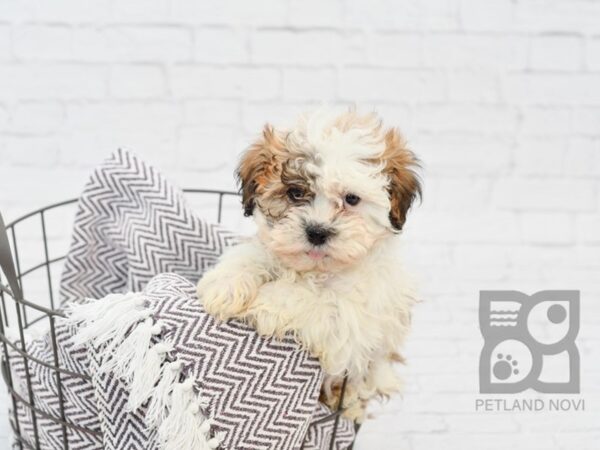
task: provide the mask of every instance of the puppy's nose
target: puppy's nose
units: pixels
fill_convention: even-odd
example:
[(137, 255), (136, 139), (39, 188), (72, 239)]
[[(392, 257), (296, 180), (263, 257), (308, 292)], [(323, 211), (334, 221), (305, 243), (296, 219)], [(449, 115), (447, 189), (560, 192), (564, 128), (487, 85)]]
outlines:
[(306, 228), (306, 233), (308, 241), (312, 244), (318, 246), (325, 244), (329, 237), (333, 234), (331, 230), (321, 225), (315, 224), (309, 224)]

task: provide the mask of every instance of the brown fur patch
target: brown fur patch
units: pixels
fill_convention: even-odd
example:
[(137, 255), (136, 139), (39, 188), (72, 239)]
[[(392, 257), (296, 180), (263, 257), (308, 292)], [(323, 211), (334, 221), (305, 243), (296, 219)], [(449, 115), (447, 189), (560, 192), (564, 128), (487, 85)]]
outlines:
[(243, 155), (237, 172), (238, 178), (241, 184), (242, 200), (245, 216), (251, 216), (257, 204), (266, 216), (275, 219), (281, 217), (292, 203), (287, 196), (287, 190), (292, 186), (301, 188), (305, 194), (304, 199), (297, 203), (309, 201), (313, 195), (311, 188), (313, 180), (304, 167), (304, 156), (299, 154), (292, 154), (286, 146), (283, 137), (271, 126), (267, 124), (264, 128), (262, 137), (253, 144)]
[(281, 167), (285, 159), (285, 147), (283, 141), (276, 133), (272, 126), (268, 124), (264, 127), (262, 137), (249, 147), (242, 156), (237, 172), (237, 176), (241, 185), (242, 201), (244, 209), (244, 214), (248, 216), (252, 215), (256, 202), (257, 197), (265, 188), (270, 183), (274, 180), (279, 179), (281, 174)]
[(401, 354), (397, 352), (394, 352), (389, 355), (389, 361), (390, 359), (393, 363), (394, 362), (402, 364), (406, 364), (406, 360), (405, 359)]
[(420, 181), (415, 169), (420, 167), (419, 161), (411, 151), (407, 149), (405, 141), (397, 129), (391, 129), (386, 132), (384, 139), (385, 143), (385, 149), (379, 157), (369, 162), (382, 163), (384, 166), (383, 173), (389, 177), (390, 181), (388, 192), (390, 196), (391, 204), (391, 209), (389, 214), (390, 222), (395, 229), (401, 230), (406, 220), (407, 213), (414, 200), (422, 195), (422, 190)]

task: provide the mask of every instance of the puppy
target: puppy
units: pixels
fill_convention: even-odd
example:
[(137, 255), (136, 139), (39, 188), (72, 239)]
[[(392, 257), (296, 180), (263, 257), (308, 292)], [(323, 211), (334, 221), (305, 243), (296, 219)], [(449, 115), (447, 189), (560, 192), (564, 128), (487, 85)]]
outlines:
[(348, 376), (344, 401), (345, 415), (358, 422), (363, 422), (367, 400), (378, 395), (386, 397), (400, 389), (401, 384), (392, 364), (400, 359), (397, 350), (409, 330), (411, 306), (416, 302), (413, 285), (402, 269), (395, 244), (412, 203), (422, 192), (416, 169), (418, 161), (396, 129), (385, 129), (376, 113), (361, 115), (353, 110), (337, 113), (322, 109), (301, 117), (293, 129), (284, 132), (265, 125), (262, 137), (243, 154), (238, 171), (245, 215), (255, 218), (258, 231), (256, 236), (226, 252), (218, 264), (199, 281), (198, 294), (207, 312), (223, 320), (234, 318), (250, 323), (261, 335), (278, 336), (289, 334), (320, 360), (325, 376), (321, 397), (330, 407), (337, 404), (343, 377)]

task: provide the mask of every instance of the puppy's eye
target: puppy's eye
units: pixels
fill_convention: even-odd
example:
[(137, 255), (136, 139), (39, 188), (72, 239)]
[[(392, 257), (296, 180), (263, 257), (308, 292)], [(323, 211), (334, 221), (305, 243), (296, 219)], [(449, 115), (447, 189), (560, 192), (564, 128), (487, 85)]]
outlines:
[(350, 193), (346, 194), (344, 199), (345, 201), (348, 205), (353, 206), (357, 205), (360, 201), (361, 200), (360, 197), (354, 194)]
[(287, 190), (287, 194), (290, 199), (291, 200), (295, 202), (300, 201), (298, 200), (304, 199), (303, 198), (305, 194), (304, 190), (298, 187), (291, 187)]

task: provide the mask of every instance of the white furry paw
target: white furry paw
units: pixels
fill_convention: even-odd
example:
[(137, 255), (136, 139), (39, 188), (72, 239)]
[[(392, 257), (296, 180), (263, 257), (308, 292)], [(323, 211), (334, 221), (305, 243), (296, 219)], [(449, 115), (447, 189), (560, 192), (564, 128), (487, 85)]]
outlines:
[(252, 276), (242, 273), (233, 274), (220, 270), (217, 268), (205, 274), (198, 283), (197, 288), (198, 297), (207, 312), (211, 315), (221, 320), (226, 320), (230, 318), (242, 316), (256, 296), (257, 288), (256, 282)]
[(382, 361), (380, 360), (373, 364), (372, 370), (367, 379), (369, 386), (378, 395), (385, 398), (389, 398), (390, 396), (399, 392), (402, 390), (403, 384), (401, 379), (390, 361), (386, 360)]
[[(348, 382), (344, 395), (343, 408), (343, 416), (346, 418), (351, 420), (356, 423), (362, 423), (366, 416), (367, 400), (360, 397), (357, 388), (350, 382)], [(338, 408), (341, 395), (342, 380), (338, 379), (334, 384), (326, 388), (322, 389), (320, 401), (322, 401), (334, 411)]]
[(342, 414), (345, 418), (349, 419), (355, 423), (362, 424), (366, 417), (367, 401), (358, 399), (353, 402), (346, 405), (344, 409)]

